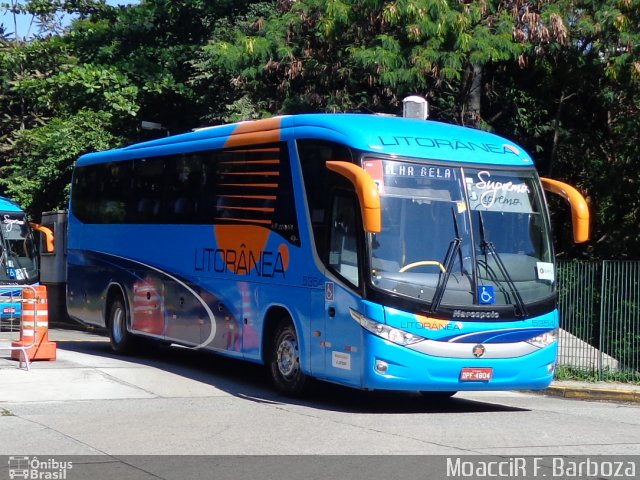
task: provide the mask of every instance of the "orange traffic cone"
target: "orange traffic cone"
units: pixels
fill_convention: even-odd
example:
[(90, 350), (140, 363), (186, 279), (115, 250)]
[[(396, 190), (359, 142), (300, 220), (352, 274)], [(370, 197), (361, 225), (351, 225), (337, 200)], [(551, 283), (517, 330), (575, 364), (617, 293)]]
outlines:
[[(48, 340), (48, 316), (47, 293), (46, 286), (39, 285), (32, 287), (27, 287), (23, 289), (23, 299), (21, 325), (20, 336), (20, 341), (11, 343), (13, 347), (26, 346), (33, 345), (26, 350), (29, 360), (56, 360), (56, 343)], [(12, 353), (12, 359), (16, 360), (20, 360), (20, 351), (15, 349)]]

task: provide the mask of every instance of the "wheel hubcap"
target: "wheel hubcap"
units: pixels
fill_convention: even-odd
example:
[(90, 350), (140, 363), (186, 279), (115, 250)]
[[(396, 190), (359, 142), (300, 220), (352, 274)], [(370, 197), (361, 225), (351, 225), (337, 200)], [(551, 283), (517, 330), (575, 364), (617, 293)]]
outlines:
[(114, 341), (117, 343), (121, 343), (123, 336), (123, 327), (124, 329), (123, 320), (123, 313), (122, 309), (118, 308), (114, 312), (112, 320), (112, 328)]
[(297, 347), (297, 343), (292, 336), (285, 336), (280, 343), (277, 352), (277, 362), (278, 368), (281, 374), (286, 377), (290, 377), (294, 376), (297, 370), (298, 360)]

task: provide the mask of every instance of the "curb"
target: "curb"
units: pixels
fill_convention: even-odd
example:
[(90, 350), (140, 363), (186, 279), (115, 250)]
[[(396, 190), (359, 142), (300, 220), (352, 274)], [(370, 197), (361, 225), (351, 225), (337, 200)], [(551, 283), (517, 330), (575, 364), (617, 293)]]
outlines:
[(631, 402), (640, 403), (640, 391), (628, 389), (619, 389), (588, 387), (577, 387), (556, 385), (552, 385), (540, 393), (571, 399), (611, 401), (622, 402)]

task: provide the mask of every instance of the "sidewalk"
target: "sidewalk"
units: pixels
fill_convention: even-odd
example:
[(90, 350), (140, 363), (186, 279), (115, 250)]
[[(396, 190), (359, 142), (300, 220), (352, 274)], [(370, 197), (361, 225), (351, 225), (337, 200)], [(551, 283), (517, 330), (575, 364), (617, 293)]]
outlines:
[(551, 386), (541, 393), (572, 399), (594, 400), (624, 402), (635, 402), (640, 403), (640, 385), (619, 383), (597, 382), (561, 381), (554, 381)]
[[(127, 359), (111, 355), (108, 345), (108, 338), (88, 331), (55, 328), (49, 331), (50, 340), (59, 343), (58, 350), (58, 359), (54, 361), (35, 361), (31, 364), (32, 372), (17, 369), (18, 362), (11, 359), (10, 352), (5, 350), (0, 350), (0, 373), (4, 372), (2, 376), (5, 382), (13, 379), (21, 383), (30, 381), (18, 372), (28, 375), (33, 374), (38, 375), (37, 370), (49, 370), (49, 375), (54, 371), (58, 372), (61, 382), (72, 379), (74, 384), (79, 378), (72, 378), (74, 373), (80, 375), (80, 370), (101, 367), (111, 368), (116, 366), (123, 367), (130, 363)], [(566, 381), (554, 381), (549, 388), (542, 391), (534, 391), (542, 394), (570, 399), (640, 403), (640, 385), (617, 383)], [(73, 352), (76, 348), (71, 346), (76, 342), (86, 344), (97, 342), (96, 346), (82, 349), (85, 353)], [(67, 385), (57, 384), (58, 389), (71, 389), (84, 383), (80, 381), (78, 385)], [(91, 354), (91, 349), (99, 348), (102, 355), (96, 356)], [(0, 331), (0, 343), (6, 343), (5, 333)], [(88, 386), (85, 382), (83, 389)], [(65, 348), (65, 344), (70, 348)]]

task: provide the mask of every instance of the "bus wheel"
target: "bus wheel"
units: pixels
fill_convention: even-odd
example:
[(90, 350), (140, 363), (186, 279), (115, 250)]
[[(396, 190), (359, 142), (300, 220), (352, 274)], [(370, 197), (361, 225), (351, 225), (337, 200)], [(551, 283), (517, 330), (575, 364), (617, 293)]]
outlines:
[(133, 344), (132, 334), (127, 329), (127, 315), (123, 300), (121, 296), (117, 296), (108, 304), (108, 322), (110, 338), (110, 343), (113, 351), (120, 354), (126, 354), (131, 352)]
[(272, 344), (271, 355), (269, 366), (273, 382), (278, 391), (287, 395), (294, 396), (302, 394), (305, 389), (307, 381), (307, 377), (302, 371), (300, 365), (300, 355), (298, 342), (296, 332), (294, 327), (290, 321), (282, 321), (276, 329)]

